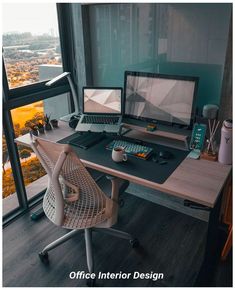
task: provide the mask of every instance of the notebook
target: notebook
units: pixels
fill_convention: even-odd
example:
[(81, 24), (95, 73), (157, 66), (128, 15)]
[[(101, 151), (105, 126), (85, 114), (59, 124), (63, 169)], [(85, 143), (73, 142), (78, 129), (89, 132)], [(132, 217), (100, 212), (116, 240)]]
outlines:
[(121, 127), (123, 108), (123, 95), (122, 88), (106, 87), (108, 88), (92, 87), (83, 87), (83, 108), (82, 115), (75, 129), (77, 131), (83, 132), (86, 131), (94, 132), (98, 132), (119, 133)]

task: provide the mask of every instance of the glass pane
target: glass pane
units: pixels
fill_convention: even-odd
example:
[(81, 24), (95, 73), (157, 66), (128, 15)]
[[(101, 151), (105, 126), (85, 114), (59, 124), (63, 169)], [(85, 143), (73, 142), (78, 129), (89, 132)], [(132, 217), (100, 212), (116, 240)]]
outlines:
[[(36, 195), (46, 188), (46, 182), (43, 178), (46, 174), (43, 168), (31, 148), (22, 145), (18, 145), (18, 150), (24, 182), (28, 199), (29, 199)], [(36, 103), (15, 109), (11, 112), (13, 119), (13, 121), (15, 136), (18, 137), (29, 132), (30, 130), (30, 126), (37, 123), (38, 121), (43, 119), (43, 106), (42, 102), (36, 102)]]
[(2, 173), (3, 171), (2, 178), (2, 194), (3, 202), (2, 206), (3, 216), (6, 214), (19, 207), (18, 197), (17, 197), (14, 179), (13, 177), (11, 164), (9, 160), (9, 157), (8, 150), (4, 133), (2, 135)]
[(195, 3), (191, 5), (178, 3), (173, 4), (139, 3), (116, 3), (116, 5), (110, 4), (89, 4), (89, 12), (92, 67), (93, 86), (123, 86), (124, 70), (141, 71), (173, 75), (200, 76), (197, 103), (199, 108), (208, 103), (219, 103), (226, 50), (228, 39), (228, 33), (232, 7), (230, 3)]
[(38, 3), (34, 4), (26, 3), (3, 3), (3, 53), (6, 69), (9, 86), (10, 88), (14, 88), (34, 83), (47, 78), (47, 75), (43, 76), (39, 76), (40, 72), (39, 69), (40, 65), (46, 64), (51, 65), (57, 65), (61, 64), (61, 55), (57, 20), (56, 3)]
[[(52, 119), (59, 119), (59, 117), (69, 114), (69, 105), (68, 98), (67, 94), (62, 94), (52, 98), (37, 102), (24, 106), (11, 110), (11, 114), (13, 122), (14, 128), (15, 136), (18, 137), (27, 133), (34, 128), (39, 135), (44, 133), (39, 133), (39, 131), (42, 132), (40, 125), (45, 125), (44, 117), (46, 113)], [(18, 149), (24, 181), (26, 187), (26, 191), (28, 199), (29, 199), (36, 195), (46, 188), (47, 184), (47, 180), (46, 173), (34, 153), (31, 149), (22, 145), (18, 145)]]

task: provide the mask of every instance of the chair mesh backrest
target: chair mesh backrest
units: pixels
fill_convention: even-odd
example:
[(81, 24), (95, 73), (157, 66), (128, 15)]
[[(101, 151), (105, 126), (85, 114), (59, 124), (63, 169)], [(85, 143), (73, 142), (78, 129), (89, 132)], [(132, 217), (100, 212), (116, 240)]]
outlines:
[[(78, 192), (79, 196), (78, 200), (68, 204), (64, 202), (64, 218), (70, 223), (68, 227), (73, 228), (77, 227), (84, 228), (93, 226), (107, 219), (107, 214), (105, 214), (108, 198), (98, 186), (84, 166), (76, 154), (69, 145), (65, 145), (51, 142), (39, 139), (37, 139), (36, 142), (36, 151), (35, 151), (48, 174), (49, 178), (49, 187), (44, 199), (44, 210), (48, 217), (53, 221), (55, 218), (55, 200), (59, 194), (64, 196), (73, 193)], [(56, 164), (62, 152), (66, 152), (66, 158), (60, 169), (59, 177), (57, 181), (60, 186), (60, 192), (55, 192), (52, 177)]]

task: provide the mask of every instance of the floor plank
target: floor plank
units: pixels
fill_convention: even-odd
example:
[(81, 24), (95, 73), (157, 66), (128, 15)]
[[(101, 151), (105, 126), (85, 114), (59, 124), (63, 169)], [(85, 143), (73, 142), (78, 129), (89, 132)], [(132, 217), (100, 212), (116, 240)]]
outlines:
[[(125, 193), (125, 206), (119, 210), (119, 220), (115, 228), (129, 232), (140, 239), (141, 247), (135, 250), (130, 247), (128, 241), (108, 236), (101, 233), (93, 232), (93, 245), (95, 261), (95, 272), (112, 272), (117, 273), (121, 271), (127, 273), (136, 271), (145, 273), (150, 271), (164, 274), (164, 280), (153, 281), (149, 279), (109, 280), (98, 280), (96, 286), (136, 286), (140, 287), (147, 286), (192, 286), (198, 273), (203, 253), (207, 223), (131, 195)], [(3, 229), (3, 286), (8, 287), (65, 287), (86, 286), (86, 280), (71, 280), (68, 275), (72, 271), (87, 271), (84, 238), (83, 232), (49, 253), (50, 263), (47, 267), (41, 263), (37, 254), (44, 246), (62, 235), (68, 231), (55, 226), (45, 217), (36, 222), (30, 220), (29, 212)]]

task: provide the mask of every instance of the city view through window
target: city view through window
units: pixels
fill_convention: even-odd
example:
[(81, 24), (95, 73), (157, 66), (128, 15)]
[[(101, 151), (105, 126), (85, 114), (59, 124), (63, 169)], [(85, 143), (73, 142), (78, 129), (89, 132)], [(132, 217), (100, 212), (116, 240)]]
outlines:
[[(58, 74), (62, 71), (60, 46), (58, 28), (56, 8), (56, 3), (50, 3), (34, 4), (28, 3), (3, 3), (3, 33), (2, 38), (4, 62), (6, 70), (9, 88), (11, 89), (35, 83), (47, 79), (51, 73), (40, 73), (40, 68), (43, 67), (43, 72), (46, 72), (46, 68), (51, 71), (54, 67), (54, 75)], [(17, 137), (26, 133), (35, 125), (39, 123), (43, 123), (45, 108), (43, 100), (35, 103), (14, 109), (11, 114), (13, 121), (15, 136)], [(24, 178), (25, 186), (42, 177), (45, 173), (38, 160), (30, 149), (18, 144), (18, 149)], [(4, 134), (2, 135), (3, 151), (2, 165), (3, 179), (3, 199), (15, 193), (15, 187)]]
[(39, 81), (39, 65), (47, 64), (50, 65), (56, 65), (61, 64), (61, 59), (59, 39), (56, 10), (56, 5), (52, 3), (42, 4), (33, 4), (27, 3), (23, 4), (9, 3), (10, 4), (4, 3), (3, 8), (3, 52), (9, 87), (13, 88), (34, 83)]

